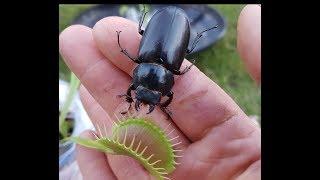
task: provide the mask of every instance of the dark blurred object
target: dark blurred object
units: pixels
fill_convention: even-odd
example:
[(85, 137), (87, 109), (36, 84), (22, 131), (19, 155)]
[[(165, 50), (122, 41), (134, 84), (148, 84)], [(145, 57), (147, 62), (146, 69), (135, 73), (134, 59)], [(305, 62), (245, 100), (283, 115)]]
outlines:
[(103, 5), (97, 5), (90, 8), (79, 14), (74, 20), (72, 24), (81, 24), (92, 28), (96, 23), (97, 22), (105, 17), (112, 16), (120, 16), (119, 11), (119, 9), (120, 5), (102, 4)]
[[(213, 30), (208, 31), (204, 33), (201, 39), (191, 54), (197, 53), (209, 47), (223, 37), (226, 31), (226, 24), (224, 19), (215, 9), (211, 8), (206, 5), (194, 5), (172, 4), (167, 4), (163, 5), (150, 5), (143, 25), (143, 29), (144, 29), (154, 13), (158, 10), (166, 6), (175, 6), (179, 7), (185, 11), (188, 16), (190, 20), (191, 28), (191, 34), (190, 41), (191, 43), (198, 33), (208, 28), (213, 26), (218, 25), (219, 27)], [(96, 22), (106, 17), (111, 16), (120, 16), (131, 20), (138, 23), (142, 12), (141, 8), (137, 5), (98, 5), (88, 9), (80, 14), (73, 22), (72, 24), (81, 24), (92, 28)]]

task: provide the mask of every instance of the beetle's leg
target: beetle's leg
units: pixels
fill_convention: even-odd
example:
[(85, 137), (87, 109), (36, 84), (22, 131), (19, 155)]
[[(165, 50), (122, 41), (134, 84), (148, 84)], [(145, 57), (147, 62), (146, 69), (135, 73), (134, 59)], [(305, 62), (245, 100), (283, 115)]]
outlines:
[(199, 33), (197, 33), (197, 35), (194, 40), (192, 44), (191, 49), (187, 49), (187, 54), (190, 54), (194, 49), (200, 40), (200, 38), (201, 38), (203, 33), (210, 30), (214, 29), (218, 27), (218, 25), (217, 24), (216, 26), (209, 28)]
[(135, 89), (134, 88), (133, 84), (130, 84), (129, 88), (127, 90), (126, 94), (117, 95), (119, 96), (117, 97), (126, 97), (126, 101), (129, 103), (132, 103), (133, 101), (132, 94), (131, 96), (131, 91)]
[(166, 102), (160, 104), (160, 109), (166, 114), (168, 119), (171, 118), (172, 114), (172, 113), (171, 111), (167, 109), (167, 107), (171, 102), (173, 98), (173, 94), (174, 94), (171, 90), (167, 96), (169, 97), (169, 99), (165, 101)]
[(143, 13), (140, 18), (139, 23), (138, 31), (140, 35), (143, 35), (144, 32), (145, 31), (141, 29), (141, 28), (143, 24), (143, 22), (145, 18), (145, 15), (149, 12), (145, 11), (145, 5), (143, 5), (144, 9), (143, 7)]
[(140, 63), (137, 58), (134, 58), (130, 55), (129, 54), (126, 50), (127, 49), (123, 49), (120, 44), (120, 35), (121, 31), (116, 31), (117, 33), (118, 42), (119, 48), (120, 48), (122, 53), (124, 54), (130, 59), (136, 63)]
[(136, 100), (135, 105), (136, 112), (137, 111), (139, 111), (141, 103), (143, 103), (139, 100)]
[(160, 109), (167, 115), (167, 119), (171, 119), (169, 118), (173, 119), (172, 118), (171, 115), (172, 117), (172, 112), (168, 109), (166, 108), (168, 107), (164, 107), (160, 106)]
[(189, 71), (194, 64), (195, 63), (195, 59), (193, 60), (191, 65), (186, 67), (185, 68), (183, 71), (178, 70), (174, 70), (173, 73), (176, 75), (182, 75)]
[(164, 102), (160, 104), (160, 106), (165, 107), (167, 107), (171, 102), (173, 98), (174, 93), (171, 91), (165, 96), (169, 97), (169, 99), (168, 99)]
[(151, 104), (149, 106), (149, 111), (145, 114), (149, 114), (155, 109), (155, 105)]
[(134, 90), (134, 88), (133, 84), (130, 84), (129, 88), (127, 90), (126, 94), (118, 95), (118, 97), (124, 97), (125, 95), (126, 99), (126, 100), (129, 104), (128, 110), (124, 112), (121, 112), (121, 114), (126, 114), (129, 110), (131, 107), (133, 100), (131, 93), (132, 90)]

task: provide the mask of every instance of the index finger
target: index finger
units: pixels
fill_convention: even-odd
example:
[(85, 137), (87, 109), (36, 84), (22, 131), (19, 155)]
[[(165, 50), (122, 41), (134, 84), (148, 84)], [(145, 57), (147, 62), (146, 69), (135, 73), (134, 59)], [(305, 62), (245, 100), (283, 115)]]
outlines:
[[(173, 89), (174, 95), (173, 101), (169, 106), (173, 113), (172, 117), (177, 126), (193, 141), (201, 139), (207, 131), (220, 124), (230, 119), (235, 119), (248, 120), (248, 118), (230, 97), (215, 83), (201, 72), (197, 67), (193, 66), (189, 72), (177, 78)], [(120, 41), (124, 49), (126, 49), (130, 55), (137, 57), (138, 49), (141, 37), (138, 33), (138, 25), (132, 21), (119, 17), (108, 17), (99, 21), (93, 28), (93, 36), (99, 49), (113, 64), (125, 72), (132, 76), (132, 72), (136, 65), (130, 59), (120, 52), (120, 49), (117, 43), (117, 38), (116, 31), (122, 31)], [(191, 63), (185, 60), (182, 66), (185, 66)]]

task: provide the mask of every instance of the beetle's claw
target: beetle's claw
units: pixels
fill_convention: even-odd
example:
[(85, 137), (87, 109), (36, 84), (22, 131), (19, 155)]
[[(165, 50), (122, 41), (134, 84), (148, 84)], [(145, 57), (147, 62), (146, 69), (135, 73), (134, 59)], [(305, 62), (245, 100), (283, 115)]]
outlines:
[(127, 96), (127, 94), (119, 94), (121, 95), (117, 95), (117, 97), (121, 98), (122, 97)]
[(129, 103), (132, 103), (133, 101), (132, 97), (126, 97), (126, 101)]
[(132, 103), (133, 102), (133, 98), (126, 94), (120, 94), (122, 95), (117, 95), (117, 97), (121, 98), (122, 97), (126, 97), (126, 101), (129, 103)]
[(136, 111), (139, 111), (140, 107), (141, 101), (137, 100), (135, 103), (135, 107)]
[(123, 115), (127, 113), (127, 112), (128, 111), (119, 112)]
[(127, 108), (127, 111), (120, 112), (122, 115), (127, 114), (130, 109), (131, 109), (132, 105), (131, 101), (129, 104), (128, 110)]
[(172, 118), (171, 115), (172, 117), (172, 112), (165, 107), (161, 107), (160, 105), (160, 109), (167, 115), (167, 119), (172, 119)]
[(155, 105), (149, 105), (149, 111), (145, 114), (149, 114), (155, 109)]

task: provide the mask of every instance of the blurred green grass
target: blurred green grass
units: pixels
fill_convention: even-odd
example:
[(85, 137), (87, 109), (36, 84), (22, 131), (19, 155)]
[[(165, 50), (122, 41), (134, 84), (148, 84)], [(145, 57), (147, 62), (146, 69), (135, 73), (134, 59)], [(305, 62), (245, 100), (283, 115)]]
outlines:
[[(261, 89), (254, 82), (247, 73), (241, 60), (237, 52), (236, 43), (236, 30), (238, 17), (244, 5), (208, 5), (219, 11), (225, 18), (227, 22), (227, 32), (223, 38), (213, 46), (194, 56), (197, 60), (196, 66), (200, 69), (230, 95), (244, 111), (247, 115), (258, 115), (260, 118), (261, 110), (260, 112), (261, 102)], [(93, 5), (59, 5), (59, 32), (66, 28), (78, 14)], [(64, 63), (60, 55), (59, 56), (59, 78), (69, 81), (70, 73), (68, 68)]]

